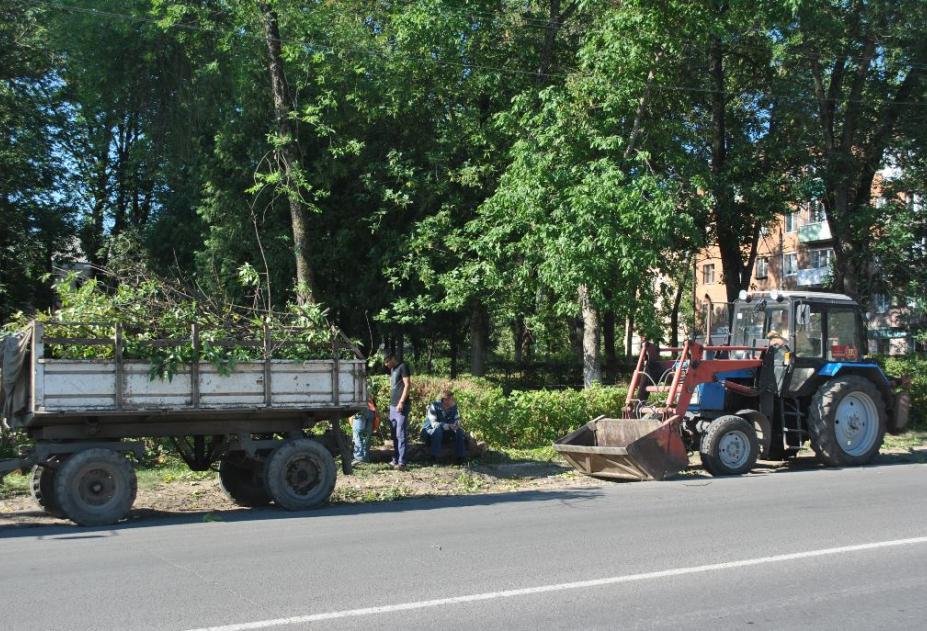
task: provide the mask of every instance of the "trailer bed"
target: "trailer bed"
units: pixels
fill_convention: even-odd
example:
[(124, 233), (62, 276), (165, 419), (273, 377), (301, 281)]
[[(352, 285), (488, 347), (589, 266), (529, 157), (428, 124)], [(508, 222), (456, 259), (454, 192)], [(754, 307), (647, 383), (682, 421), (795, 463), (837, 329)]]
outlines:
[(168, 380), (150, 377), (148, 363), (139, 361), (124, 362), (120, 365), (113, 361), (40, 359), (34, 366), (31, 415), (25, 426), (41, 425), (50, 418), (63, 415), (148, 414), (160, 412), (180, 413), (202, 411), (266, 408), (296, 410), (355, 408), (365, 405), (364, 361), (359, 360), (315, 360), (302, 362), (289, 360), (238, 363), (226, 375), (210, 364), (185, 365)]

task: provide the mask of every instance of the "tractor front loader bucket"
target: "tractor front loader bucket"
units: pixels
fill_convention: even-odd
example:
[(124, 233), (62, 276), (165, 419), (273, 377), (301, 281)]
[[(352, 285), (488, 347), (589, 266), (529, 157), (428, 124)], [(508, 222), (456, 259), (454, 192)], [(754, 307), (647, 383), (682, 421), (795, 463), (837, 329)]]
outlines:
[(587, 475), (604, 478), (622, 480), (663, 480), (688, 466), (688, 455), (675, 419), (665, 421), (657, 419), (615, 419), (600, 417), (587, 423), (575, 431), (556, 441), (554, 447), (574, 468)]

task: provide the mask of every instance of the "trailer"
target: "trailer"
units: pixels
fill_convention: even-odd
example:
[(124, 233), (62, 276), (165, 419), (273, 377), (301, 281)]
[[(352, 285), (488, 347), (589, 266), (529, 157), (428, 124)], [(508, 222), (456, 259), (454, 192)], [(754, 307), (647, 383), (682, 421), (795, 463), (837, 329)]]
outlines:
[[(338, 421), (366, 407), (366, 363), (358, 349), (339, 332), (332, 330), (330, 357), (302, 361), (275, 357), (282, 344), (300, 344), (300, 327), (287, 327), (287, 342), (275, 341), (266, 325), (259, 339), (219, 339), (206, 342), (212, 348), (249, 348), (251, 358), (218, 366), (205, 360), (198, 325), (190, 324), (190, 335), (181, 339), (144, 339), (131, 342), (155, 348), (187, 348), (191, 359), (177, 365), (168, 379), (152, 375), (150, 362), (125, 358), (126, 334), (122, 324), (33, 321), (27, 330), (4, 341), (3, 374), (3, 421), (8, 428), (21, 430), (32, 444), (16, 458), (0, 460), (0, 477), (18, 469), (26, 473), (31, 469), (33, 497), (47, 513), (87, 526), (112, 524), (126, 517), (136, 497), (136, 476), (131, 456), (142, 459), (145, 438), (169, 438), (186, 464), (196, 472), (216, 468), (222, 489), (239, 505), (253, 507), (274, 504), (288, 510), (305, 510), (325, 503), (333, 491), (337, 473), (336, 457), (340, 457), (344, 474), (350, 473), (351, 446)], [(105, 347), (106, 359), (59, 359), (45, 353), (48, 348)], [(105, 337), (46, 336), (47, 326), (59, 331), (70, 329), (106, 331)]]
[(690, 452), (697, 452), (705, 469), (714, 476), (737, 475), (749, 472), (758, 459), (783, 461), (792, 457), (808, 442), (820, 461), (829, 466), (859, 466), (870, 462), (879, 452), (885, 433), (899, 434), (907, 429), (911, 399), (902, 382), (890, 379), (878, 364), (865, 357), (866, 332), (861, 308), (853, 299), (837, 293), (775, 292), (744, 292), (732, 306), (720, 341), (713, 333), (709, 317), (705, 338), (687, 340), (681, 348), (660, 349), (656, 344), (644, 342), (620, 418), (598, 417), (555, 442), (554, 448), (579, 471), (595, 477), (623, 480), (661, 480), (687, 467)]

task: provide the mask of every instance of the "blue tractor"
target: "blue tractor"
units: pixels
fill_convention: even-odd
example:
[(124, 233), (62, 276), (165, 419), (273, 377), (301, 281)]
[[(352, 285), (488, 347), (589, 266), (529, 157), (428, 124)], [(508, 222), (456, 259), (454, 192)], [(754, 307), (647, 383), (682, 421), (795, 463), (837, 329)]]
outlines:
[(736, 475), (748, 472), (758, 460), (786, 460), (808, 442), (822, 462), (831, 466), (855, 466), (870, 462), (880, 449), (886, 432), (900, 433), (907, 427), (910, 395), (865, 356), (867, 339), (863, 315), (857, 303), (845, 295), (807, 292), (743, 292), (720, 327), (702, 341), (690, 340), (681, 348), (661, 350), (651, 343), (644, 343), (620, 419), (597, 418), (557, 442), (554, 447), (581, 472), (600, 477), (620, 479), (661, 479), (688, 466), (688, 453), (699, 452), (704, 467), (713, 475)]
[[(832, 466), (850, 466), (868, 463), (880, 450), (885, 432), (900, 433), (908, 426), (909, 394), (899, 390), (899, 384), (888, 378), (878, 364), (866, 358), (867, 337), (864, 317), (857, 303), (843, 294), (795, 292), (743, 293), (733, 305), (729, 345), (762, 348), (760, 368), (716, 373), (713, 381), (697, 386), (690, 402), (684, 425), (690, 434), (700, 436), (699, 449), (703, 463), (713, 474), (741, 473), (749, 469), (757, 458), (779, 460), (790, 458), (808, 441), (822, 463)], [(751, 444), (745, 462), (731, 460), (721, 445), (705, 444), (710, 428), (718, 443), (726, 436), (715, 424), (738, 425), (734, 418), (741, 418), (753, 426), (755, 435), (744, 431), (742, 439)], [(747, 356), (751, 351), (714, 351), (716, 358)]]

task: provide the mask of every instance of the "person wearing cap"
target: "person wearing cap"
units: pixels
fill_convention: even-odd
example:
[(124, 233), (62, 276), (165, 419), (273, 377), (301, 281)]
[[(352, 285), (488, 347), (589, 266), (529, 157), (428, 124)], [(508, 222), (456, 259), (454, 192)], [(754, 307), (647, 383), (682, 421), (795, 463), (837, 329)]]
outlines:
[(424, 443), (430, 443), (431, 456), (433, 460), (439, 459), (444, 442), (453, 442), (455, 459), (458, 463), (464, 461), (466, 457), (466, 436), (460, 425), (460, 415), (453, 392), (450, 388), (444, 388), (439, 399), (429, 405), (421, 436)]
[(786, 340), (778, 330), (772, 329), (767, 333), (768, 347), (781, 347), (786, 345)]

